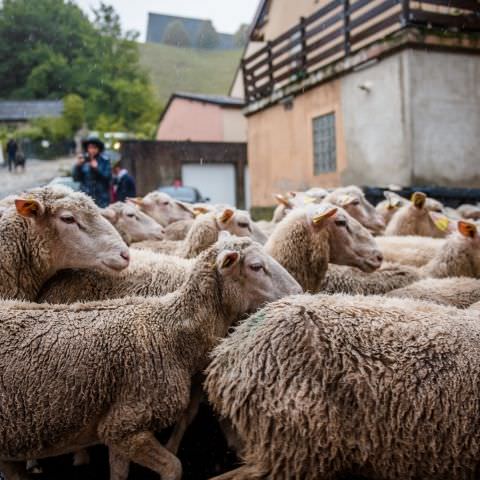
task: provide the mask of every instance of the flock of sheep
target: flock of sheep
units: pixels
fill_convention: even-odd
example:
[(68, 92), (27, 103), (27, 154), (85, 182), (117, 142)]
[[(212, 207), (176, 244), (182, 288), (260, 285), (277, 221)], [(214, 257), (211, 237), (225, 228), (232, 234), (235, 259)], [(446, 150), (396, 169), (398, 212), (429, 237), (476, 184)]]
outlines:
[[(474, 479), (480, 476), (480, 240), (477, 222), (480, 209), (469, 205), (453, 210), (417, 191), (409, 201), (390, 191), (375, 209), (356, 186), (327, 191), (319, 188), (276, 196), (279, 203), (271, 222), (253, 222), (248, 213), (225, 205), (186, 205), (158, 192), (101, 210), (85, 195), (62, 187), (45, 187), (0, 200), (0, 413), (0, 471), (7, 480), (23, 480), (41, 468), (37, 460), (73, 452), (75, 465), (88, 461), (88, 447), (101, 443), (108, 447), (111, 480), (127, 480), (130, 462), (140, 464), (168, 480), (180, 480), (183, 468), (177, 456), (180, 443), (201, 402), (209, 402), (220, 417), (225, 437), (242, 462), (241, 466), (214, 478), (218, 480), (324, 480), (359, 474), (369, 479)], [(164, 446), (154, 434), (173, 426), (171, 436)]]

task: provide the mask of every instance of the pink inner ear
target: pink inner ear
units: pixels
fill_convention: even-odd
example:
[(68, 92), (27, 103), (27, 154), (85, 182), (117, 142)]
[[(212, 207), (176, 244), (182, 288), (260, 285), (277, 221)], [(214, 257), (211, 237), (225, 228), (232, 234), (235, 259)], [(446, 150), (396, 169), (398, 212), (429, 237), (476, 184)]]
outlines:
[(222, 264), (222, 268), (228, 268), (234, 264), (237, 260), (239, 256), (240, 255), (236, 252), (231, 252), (227, 254), (226, 254), (223, 260)]

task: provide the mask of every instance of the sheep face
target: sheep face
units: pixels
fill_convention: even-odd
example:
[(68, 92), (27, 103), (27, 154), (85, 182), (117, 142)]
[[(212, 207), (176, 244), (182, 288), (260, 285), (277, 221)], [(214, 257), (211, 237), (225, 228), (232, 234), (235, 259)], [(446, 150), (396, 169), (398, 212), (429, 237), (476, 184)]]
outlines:
[(231, 208), (226, 208), (217, 215), (217, 222), (221, 231), (227, 231), (231, 234), (240, 237), (252, 237), (252, 222), (249, 214), (245, 211), (235, 210)]
[(195, 216), (193, 210), (183, 203), (175, 200), (166, 193), (158, 192), (151, 192), (143, 198), (130, 199), (130, 201), (134, 203), (145, 213), (151, 217), (164, 227), (172, 223), (180, 220), (189, 219), (193, 219)]
[(16, 198), (14, 202), (18, 214), (25, 218), (29, 222), (34, 235), (40, 239), (40, 248), (45, 250), (40, 255), (48, 256), (52, 272), (67, 268), (87, 268), (111, 271), (118, 271), (127, 267), (129, 263), (129, 255), (128, 248), (112, 225), (102, 216), (100, 211), (86, 195), (66, 189), (56, 189), (56, 193), (52, 194), (53, 189), (40, 189), (36, 192), (51, 192), (43, 196), (34, 194), (25, 198)]
[(264, 251), (261, 245), (249, 239), (242, 239), (241, 244), (237, 238), (224, 233), (220, 237), (219, 243), (221, 249), (216, 262), (217, 268), (223, 280), (222, 295), (222, 300), (225, 305), (229, 305), (232, 311), (245, 313), (255, 311), (263, 305), (287, 296), (302, 293), (302, 289), (295, 279), (275, 260)]
[(309, 211), (309, 213), (314, 229), (327, 229), (329, 236), (330, 257), (329, 261), (336, 264), (357, 267), (366, 272), (371, 272), (379, 268), (383, 260), (383, 256), (378, 248), (374, 238), (370, 232), (341, 208), (330, 204), (325, 203), (315, 209)]
[(130, 242), (138, 242), (146, 240), (163, 240), (165, 232), (163, 227), (151, 217), (144, 213), (134, 205), (122, 203), (120, 202), (102, 210), (102, 215), (116, 228), (128, 238)]
[(473, 263), (476, 271), (480, 272), (480, 235), (477, 224), (473, 222), (460, 220), (457, 224), (458, 234), (464, 250), (472, 252), (471, 260)]
[(351, 216), (371, 231), (376, 234), (382, 233), (386, 225), (384, 218), (368, 201), (361, 190), (357, 187), (350, 187), (340, 188), (330, 194), (326, 199), (326, 201), (339, 206), (346, 210)]

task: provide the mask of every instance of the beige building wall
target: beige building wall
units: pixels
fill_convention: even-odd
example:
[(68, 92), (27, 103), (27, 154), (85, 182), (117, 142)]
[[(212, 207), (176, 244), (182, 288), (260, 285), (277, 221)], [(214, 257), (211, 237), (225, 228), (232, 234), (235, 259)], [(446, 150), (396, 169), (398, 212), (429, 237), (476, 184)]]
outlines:
[(183, 141), (188, 140), (192, 141), (215, 142), (246, 142), (247, 122), (240, 108), (229, 108), (214, 104), (180, 98), (175, 98), (170, 105), (159, 126), (156, 137), (157, 141)]
[[(327, 187), (341, 186), (341, 176), (346, 167), (346, 161), (342, 114), (340, 98), (340, 81), (334, 81), (313, 89), (294, 99), (292, 109), (288, 110), (282, 105), (274, 106), (248, 117), (248, 151), (252, 196), (252, 206), (269, 206), (274, 204), (273, 194), (292, 190), (304, 190), (312, 186)], [(336, 116), (337, 172), (314, 176), (313, 127), (312, 122), (315, 117), (333, 112)]]

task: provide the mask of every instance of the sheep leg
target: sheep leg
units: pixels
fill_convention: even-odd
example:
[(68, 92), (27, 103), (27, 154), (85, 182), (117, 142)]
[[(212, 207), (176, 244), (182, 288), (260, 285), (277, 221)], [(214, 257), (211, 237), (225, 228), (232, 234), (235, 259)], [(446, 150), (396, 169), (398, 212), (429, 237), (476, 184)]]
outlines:
[(88, 465), (90, 462), (90, 456), (87, 450), (86, 449), (82, 449), (75, 452), (73, 458), (73, 466), (77, 467), (78, 466)]
[(110, 480), (127, 480), (129, 472), (129, 467), (130, 463), (129, 459), (122, 455), (114, 451), (113, 448), (109, 448), (109, 454), (110, 476)]
[[(171, 453), (157, 441), (152, 432), (144, 432), (135, 434), (113, 443), (109, 446), (112, 451), (111, 456), (114, 466), (117, 470), (116, 476), (111, 475), (111, 480), (126, 480), (127, 476), (120, 476), (126, 470), (119, 470), (124, 466), (127, 459), (151, 470), (159, 474), (162, 480), (180, 480), (182, 475), (182, 467), (180, 462), (176, 456)], [(128, 468), (126, 471), (128, 477)]]
[(252, 470), (251, 466), (245, 465), (225, 473), (218, 476), (212, 477), (208, 480), (252, 480), (255, 478), (259, 479), (264, 477), (263, 475), (259, 476), (255, 476)]
[(30, 476), (26, 472), (24, 463), (14, 462), (8, 462), (0, 461), (0, 478), (4, 478), (6, 480), (29, 480)]
[(175, 425), (171, 435), (165, 447), (176, 456), (181, 442), (186, 431), (196, 416), (198, 412), (202, 396), (202, 389), (201, 384), (193, 384), (191, 392), (191, 397), (188, 405), (185, 411), (181, 415)]

